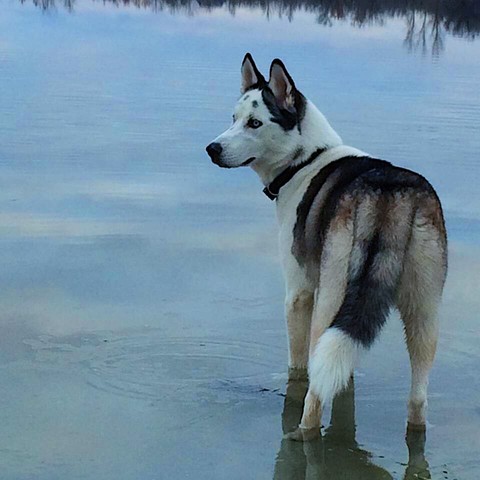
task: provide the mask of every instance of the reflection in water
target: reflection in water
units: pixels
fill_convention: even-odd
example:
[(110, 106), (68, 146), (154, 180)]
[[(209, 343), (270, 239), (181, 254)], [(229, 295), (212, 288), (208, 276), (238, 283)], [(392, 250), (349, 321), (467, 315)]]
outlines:
[(407, 31), (404, 43), (409, 51), (421, 50), (426, 55), (428, 48), (428, 39), (430, 38), (432, 43), (431, 47), (433, 55), (437, 55), (444, 49), (444, 34), (441, 21), (436, 15), (431, 18), (425, 11), (419, 18), (414, 11), (407, 16)]
[[(148, 8), (156, 12), (166, 10), (171, 13), (185, 13), (193, 16), (198, 9), (210, 11), (216, 8), (226, 7), (233, 16), (238, 8), (259, 8), (268, 19), (275, 15), (293, 20), (295, 12), (303, 10), (314, 14), (318, 24), (329, 26), (336, 20), (348, 21), (353, 26), (360, 27), (371, 24), (382, 24), (388, 18), (401, 17), (406, 19), (406, 33), (405, 44), (410, 51), (419, 50), (426, 53), (430, 41), (432, 54), (437, 55), (443, 50), (445, 32), (473, 40), (480, 32), (480, 3), (474, 0), (387, 0), (380, 2), (373, 0), (105, 0), (106, 3), (141, 8)], [(32, 0), (34, 5), (45, 10), (55, 8), (57, 4), (62, 4), (68, 11), (73, 11), (76, 0)], [(28, 0), (20, 0), (22, 4)]]
[[(356, 441), (355, 433), (354, 385), (353, 378), (348, 388), (334, 399), (332, 409), (331, 422), (320, 439), (311, 442), (301, 443), (283, 439), (277, 456), (274, 475), (274, 480), (319, 480), (349, 478), (374, 480), (393, 479), (392, 475), (382, 467), (374, 464), (371, 460), (371, 453), (360, 448)], [(407, 480), (422, 479), (431, 479), (429, 467), (424, 455), (425, 445), (425, 431), (407, 431), (406, 440), (409, 454), (409, 458), (403, 479)], [(301, 417), (303, 400), (307, 390), (307, 384), (303, 382), (290, 382), (287, 386), (287, 390), (282, 417), (282, 426), (284, 434), (291, 431), (298, 425)]]

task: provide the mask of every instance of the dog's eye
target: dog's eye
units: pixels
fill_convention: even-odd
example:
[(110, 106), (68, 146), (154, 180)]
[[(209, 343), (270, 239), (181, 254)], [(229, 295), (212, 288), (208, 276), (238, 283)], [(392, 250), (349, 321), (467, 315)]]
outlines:
[(234, 114), (232, 117), (232, 120), (234, 124), (236, 120), (236, 119)]
[(264, 124), (260, 121), (256, 119), (249, 119), (248, 123), (247, 121), (247, 126), (254, 129), (258, 128)]

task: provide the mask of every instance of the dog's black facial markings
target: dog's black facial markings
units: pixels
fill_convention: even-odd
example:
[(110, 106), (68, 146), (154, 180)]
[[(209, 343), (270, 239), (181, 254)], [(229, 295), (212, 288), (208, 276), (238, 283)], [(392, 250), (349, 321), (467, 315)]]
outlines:
[(271, 115), (271, 121), (278, 124), (286, 131), (290, 131), (297, 126), (301, 134), (301, 123), (305, 115), (306, 103), (305, 97), (299, 92), (295, 90), (295, 98), (294, 107), (290, 110), (279, 107), (272, 91), (267, 85), (266, 87), (262, 89), (262, 98)]
[(280, 108), (277, 103), (274, 95), (272, 91), (267, 87), (262, 90), (262, 98), (265, 104), (271, 115), (270, 120), (274, 123), (278, 124), (286, 131), (292, 130), (295, 126), (297, 122), (295, 112)]
[(252, 102), (252, 106), (253, 108), (257, 108), (258, 106), (258, 101), (254, 100)]
[(305, 97), (297, 90), (295, 92), (295, 107), (297, 114), (297, 127), (300, 134), (302, 133), (301, 128), (302, 122), (304, 118), (306, 109), (306, 103), (307, 101)]

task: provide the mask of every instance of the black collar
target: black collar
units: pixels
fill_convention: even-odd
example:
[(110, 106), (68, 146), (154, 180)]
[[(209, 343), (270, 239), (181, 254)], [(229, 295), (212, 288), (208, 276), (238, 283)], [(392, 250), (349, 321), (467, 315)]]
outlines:
[(263, 189), (263, 193), (272, 200), (276, 200), (279, 194), (280, 189), (287, 183), (291, 180), (294, 175), (300, 170), (311, 163), (322, 153), (327, 149), (325, 148), (317, 148), (308, 158), (308, 159), (294, 166), (289, 166), (276, 177), (274, 178), (272, 182)]

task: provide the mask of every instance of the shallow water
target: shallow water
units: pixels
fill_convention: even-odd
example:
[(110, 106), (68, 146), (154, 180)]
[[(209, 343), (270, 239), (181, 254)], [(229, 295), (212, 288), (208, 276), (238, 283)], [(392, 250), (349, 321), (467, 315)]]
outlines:
[[(37, 5), (6, 0), (0, 18), (0, 240), (1, 244), (0, 299), (0, 451), (2, 480), (45, 479), (349, 479), (477, 479), (480, 471), (479, 320), (480, 244), (480, 94), (480, 43), (474, 39), (478, 12), (466, 26), (446, 16), (440, 21), (427, 9), (365, 7), (352, 2), (343, 11), (314, 8), (308, 2), (290, 10), (288, 5), (248, 3), (212, 4), (161, 2), (136, 4), (82, 1), (65, 6), (46, 1)], [(398, 319), (394, 314), (381, 338), (357, 369), (355, 383), (326, 414), (323, 440), (304, 446), (281, 440), (298, 419), (303, 385), (286, 385), (286, 342), (283, 315), (283, 282), (277, 256), (275, 214), (255, 175), (250, 170), (224, 171), (211, 166), (203, 147), (228, 125), (239, 87), (239, 66), (245, 52), (250, 50), (264, 71), (273, 57), (283, 58), (301, 90), (320, 107), (347, 143), (420, 172), (429, 178), (443, 200), (450, 240), (450, 270), (441, 311), (442, 330), (437, 360), (431, 376), (428, 435), (410, 433), (405, 441), (406, 402), (409, 386), (409, 367)]]

